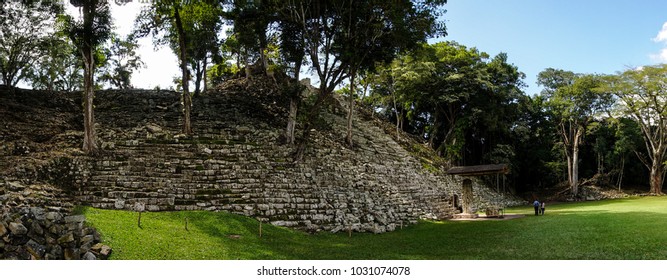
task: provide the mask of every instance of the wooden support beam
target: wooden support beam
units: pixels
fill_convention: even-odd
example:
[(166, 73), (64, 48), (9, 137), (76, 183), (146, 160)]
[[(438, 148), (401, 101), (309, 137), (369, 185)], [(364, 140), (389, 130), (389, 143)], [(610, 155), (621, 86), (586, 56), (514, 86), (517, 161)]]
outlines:
[(509, 173), (509, 169), (507, 164), (495, 164), (493, 165), (486, 165), (464, 166), (458, 166), (450, 168), (446, 173), (450, 175), (469, 176), (477, 176), (497, 174), (505, 174)]

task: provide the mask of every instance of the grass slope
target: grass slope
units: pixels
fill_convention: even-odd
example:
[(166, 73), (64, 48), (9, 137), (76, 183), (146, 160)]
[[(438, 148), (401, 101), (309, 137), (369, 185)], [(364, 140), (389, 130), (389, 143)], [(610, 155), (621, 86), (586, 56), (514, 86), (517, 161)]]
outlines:
[[(137, 227), (137, 213), (133, 212), (87, 208), (78, 209), (86, 215), (88, 221), (102, 233), (104, 241), (114, 249), (112, 259), (667, 259), (667, 197), (647, 197), (642, 198), (548, 205), (546, 215), (537, 217), (532, 214), (532, 207), (509, 208), (508, 213), (526, 214), (525, 218), (511, 220), (423, 222), (398, 231), (379, 235), (360, 233), (354, 233), (351, 238), (345, 233), (334, 234), (326, 233), (311, 235), (301, 232), (263, 224), (263, 238), (258, 237), (259, 222), (249, 218), (221, 212), (164, 212), (142, 213), (142, 228)], [(188, 221), (188, 230), (184, 229), (186, 217)]]

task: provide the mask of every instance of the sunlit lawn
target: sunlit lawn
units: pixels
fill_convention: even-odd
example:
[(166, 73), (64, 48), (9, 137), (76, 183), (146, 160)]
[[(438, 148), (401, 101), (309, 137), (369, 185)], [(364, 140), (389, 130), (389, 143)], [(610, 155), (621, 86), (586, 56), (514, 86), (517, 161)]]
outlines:
[[(667, 259), (667, 197), (647, 197), (618, 200), (548, 205), (545, 216), (534, 216), (532, 206), (508, 209), (507, 214), (527, 214), (524, 218), (508, 220), (424, 222), (394, 232), (382, 234), (354, 233), (351, 238), (345, 233), (332, 234), (328, 233), (311, 234), (263, 224), (263, 238), (258, 237), (259, 224), (256, 220), (232, 214), (196, 211), (178, 212), (142, 213), (142, 228), (137, 227), (137, 212), (82, 208), (89, 222), (101, 231), (105, 243), (113, 247), (112, 259), (480, 259)], [(184, 229), (186, 217), (188, 221), (188, 230)]]

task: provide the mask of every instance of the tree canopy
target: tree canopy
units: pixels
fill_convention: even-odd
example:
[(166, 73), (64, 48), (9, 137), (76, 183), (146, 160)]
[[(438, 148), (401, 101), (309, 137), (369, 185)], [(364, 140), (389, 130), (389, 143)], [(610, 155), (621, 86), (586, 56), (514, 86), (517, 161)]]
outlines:
[(48, 55), (47, 51), (50, 41), (49, 36), (53, 26), (54, 19), (52, 14), (55, 8), (53, 4), (39, 1), (35, 2), (3, 1), (0, 5), (0, 72), (3, 85), (16, 86), (18, 82), (27, 78), (34, 62)]

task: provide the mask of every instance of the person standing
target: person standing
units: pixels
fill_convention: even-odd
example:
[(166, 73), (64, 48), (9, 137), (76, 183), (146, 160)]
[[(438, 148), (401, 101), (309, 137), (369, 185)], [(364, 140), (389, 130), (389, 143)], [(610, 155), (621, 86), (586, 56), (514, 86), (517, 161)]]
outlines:
[(540, 202), (537, 200), (536, 199), (533, 203), (535, 214), (536, 216), (540, 214), (539, 213)]
[(541, 214), (544, 215), (545, 213), (545, 204), (544, 200), (541, 204)]

